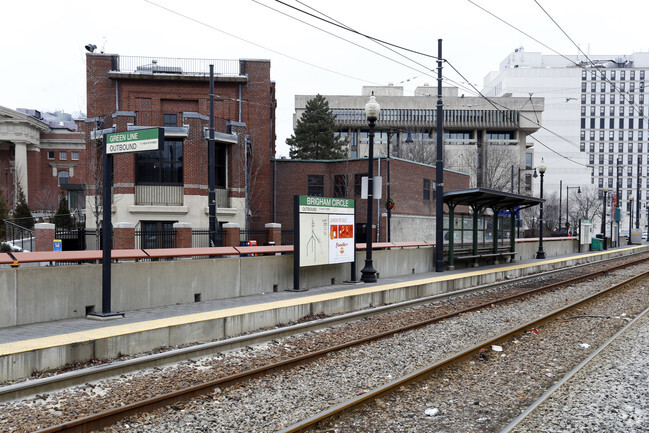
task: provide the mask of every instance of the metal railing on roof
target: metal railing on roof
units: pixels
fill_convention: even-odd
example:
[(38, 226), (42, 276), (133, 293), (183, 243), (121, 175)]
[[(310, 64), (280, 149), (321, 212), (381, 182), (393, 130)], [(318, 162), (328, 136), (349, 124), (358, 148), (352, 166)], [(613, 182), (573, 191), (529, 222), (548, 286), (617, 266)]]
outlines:
[(239, 60), (224, 59), (203, 59), (181, 58), (119, 56), (113, 66), (113, 72), (118, 72), (144, 74), (178, 74), (196, 76), (209, 76), (209, 64), (214, 65), (214, 74), (217, 75), (237, 76), (241, 75), (240, 70), (240, 64)]

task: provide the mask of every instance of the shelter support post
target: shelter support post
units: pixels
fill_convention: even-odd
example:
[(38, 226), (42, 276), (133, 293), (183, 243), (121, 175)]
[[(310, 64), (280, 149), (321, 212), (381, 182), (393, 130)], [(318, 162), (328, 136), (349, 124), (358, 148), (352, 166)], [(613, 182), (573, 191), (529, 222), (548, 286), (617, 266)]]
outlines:
[(449, 240), (448, 255), (449, 259), (448, 270), (455, 270), (454, 263), (454, 213), (455, 205), (449, 205), (449, 231), (448, 229)]

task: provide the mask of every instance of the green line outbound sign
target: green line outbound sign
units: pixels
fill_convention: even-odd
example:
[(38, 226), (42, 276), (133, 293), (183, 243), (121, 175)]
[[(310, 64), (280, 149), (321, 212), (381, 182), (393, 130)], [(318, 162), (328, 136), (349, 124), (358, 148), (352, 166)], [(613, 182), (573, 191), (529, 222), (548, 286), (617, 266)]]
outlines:
[(111, 154), (126, 153), (144, 151), (152, 151), (160, 149), (164, 136), (164, 128), (153, 128), (123, 132), (109, 133), (105, 135), (106, 154)]

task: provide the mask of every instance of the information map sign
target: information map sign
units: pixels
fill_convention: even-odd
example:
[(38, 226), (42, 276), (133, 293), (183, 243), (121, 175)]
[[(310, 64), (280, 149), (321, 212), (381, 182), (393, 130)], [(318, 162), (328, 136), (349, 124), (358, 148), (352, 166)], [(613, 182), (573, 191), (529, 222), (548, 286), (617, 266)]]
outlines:
[(299, 225), (297, 233), (299, 233), (299, 263), (301, 267), (351, 262), (355, 261), (354, 214), (355, 200), (350, 199), (304, 196), (299, 196)]

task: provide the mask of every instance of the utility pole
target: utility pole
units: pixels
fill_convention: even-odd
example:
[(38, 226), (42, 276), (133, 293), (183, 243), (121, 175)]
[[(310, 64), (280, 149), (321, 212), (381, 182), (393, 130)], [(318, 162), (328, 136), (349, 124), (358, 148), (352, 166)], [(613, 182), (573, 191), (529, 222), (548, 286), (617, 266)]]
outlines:
[(436, 264), (435, 268), (436, 272), (443, 272), (443, 205), (444, 189), (443, 172), (444, 168), (443, 157), (443, 112), (442, 89), (442, 39), (438, 39), (438, 58), (437, 62), (438, 76), (437, 102), (436, 111), (436, 137), (437, 157), (435, 166), (436, 170), (436, 186), (435, 190), (436, 212), (436, 231), (435, 244), (436, 248), (435, 253)]

